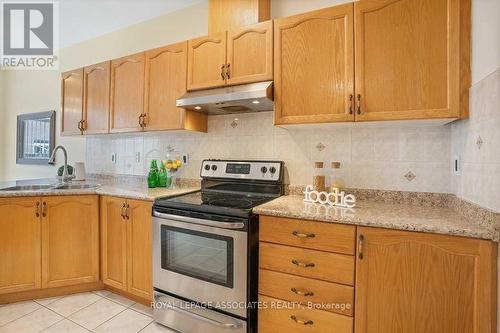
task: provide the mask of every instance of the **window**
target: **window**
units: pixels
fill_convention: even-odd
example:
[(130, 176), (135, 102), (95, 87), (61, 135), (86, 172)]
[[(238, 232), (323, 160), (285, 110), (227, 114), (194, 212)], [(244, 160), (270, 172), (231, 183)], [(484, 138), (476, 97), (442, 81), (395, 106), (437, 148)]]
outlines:
[(54, 148), (55, 140), (55, 111), (50, 111), (48, 112), (43, 112), (19, 115), (17, 118), (17, 156), (16, 160), (17, 164), (47, 164), (51, 153)]

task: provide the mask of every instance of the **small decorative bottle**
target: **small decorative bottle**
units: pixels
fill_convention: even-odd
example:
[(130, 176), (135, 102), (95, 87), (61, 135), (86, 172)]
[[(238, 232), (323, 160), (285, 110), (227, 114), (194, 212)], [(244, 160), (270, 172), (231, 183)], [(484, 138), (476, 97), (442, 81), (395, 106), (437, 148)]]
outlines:
[(167, 187), (167, 172), (164, 164), (162, 162), (160, 168), (158, 175), (158, 187)]
[(325, 177), (323, 168), (324, 164), (323, 162), (316, 162), (314, 163), (313, 182), (313, 190), (320, 192), (326, 190), (325, 183)]
[(344, 186), (340, 176), (340, 171), (341, 163), (339, 162), (332, 162), (331, 165), (331, 169), (329, 181), (330, 181), (330, 192), (334, 192), (336, 190), (341, 191), (343, 187)]
[(147, 178), (149, 188), (156, 188), (158, 185), (158, 169), (157, 162), (156, 160), (152, 160), (150, 165), (150, 169), (148, 175), (148, 180)]

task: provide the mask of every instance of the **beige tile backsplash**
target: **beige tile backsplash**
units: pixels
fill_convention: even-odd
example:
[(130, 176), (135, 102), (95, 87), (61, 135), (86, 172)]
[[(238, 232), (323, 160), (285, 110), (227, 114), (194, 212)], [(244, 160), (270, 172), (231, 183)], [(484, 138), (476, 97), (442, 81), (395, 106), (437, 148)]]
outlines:
[[(470, 91), (470, 119), (455, 122), (451, 126), (452, 145), (451, 147), (452, 159), (457, 155), (461, 155), (461, 172), (459, 176), (452, 176), (452, 192), (458, 196), (472, 202), (500, 213), (500, 68), (473, 86)], [(482, 144), (478, 146), (477, 141), (480, 136)]]
[[(91, 136), (87, 138), (87, 170), (91, 173), (102, 173), (143, 175), (147, 173), (149, 162), (152, 158), (162, 158), (169, 147), (189, 154), (190, 162), (184, 171), (183, 177), (198, 177), (201, 160), (206, 158), (257, 159), (275, 159), (285, 161), (287, 168), (287, 181), (292, 184), (307, 184), (311, 182), (313, 161), (324, 161), (328, 167), (331, 161), (341, 161), (344, 180), (347, 186), (363, 188), (443, 192), (451, 192), (450, 180), (451, 175), (450, 162), (450, 126), (419, 128), (354, 128), (320, 129), (301, 128), (285, 129), (273, 126), (273, 112), (258, 113), (209, 117), (209, 133), (164, 132), (124, 135)], [(414, 180), (409, 181), (403, 177), (410, 170), (417, 176)], [(117, 153), (117, 159), (115, 164), (110, 161), (113, 153)], [(318, 149), (320, 143), (324, 148)]]

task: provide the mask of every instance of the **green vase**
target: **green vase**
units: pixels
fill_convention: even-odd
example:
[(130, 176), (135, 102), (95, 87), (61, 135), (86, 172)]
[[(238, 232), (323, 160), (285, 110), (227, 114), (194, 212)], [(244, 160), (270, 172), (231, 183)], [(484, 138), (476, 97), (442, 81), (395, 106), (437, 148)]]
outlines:
[(148, 180), (147, 178), (149, 188), (156, 188), (158, 185), (158, 169), (157, 162), (156, 160), (152, 160), (150, 165), (150, 169), (148, 175)]

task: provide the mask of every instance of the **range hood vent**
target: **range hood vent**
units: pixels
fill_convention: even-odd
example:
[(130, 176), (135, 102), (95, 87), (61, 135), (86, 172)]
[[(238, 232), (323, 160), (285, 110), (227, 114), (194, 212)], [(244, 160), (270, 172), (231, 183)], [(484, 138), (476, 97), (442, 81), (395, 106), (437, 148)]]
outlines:
[(272, 111), (274, 106), (273, 99), (273, 81), (267, 81), (263, 82), (255, 83), (227, 87), (188, 92), (176, 101), (176, 105), (187, 110), (191, 110), (206, 113), (210, 115), (214, 115), (268, 111)]

